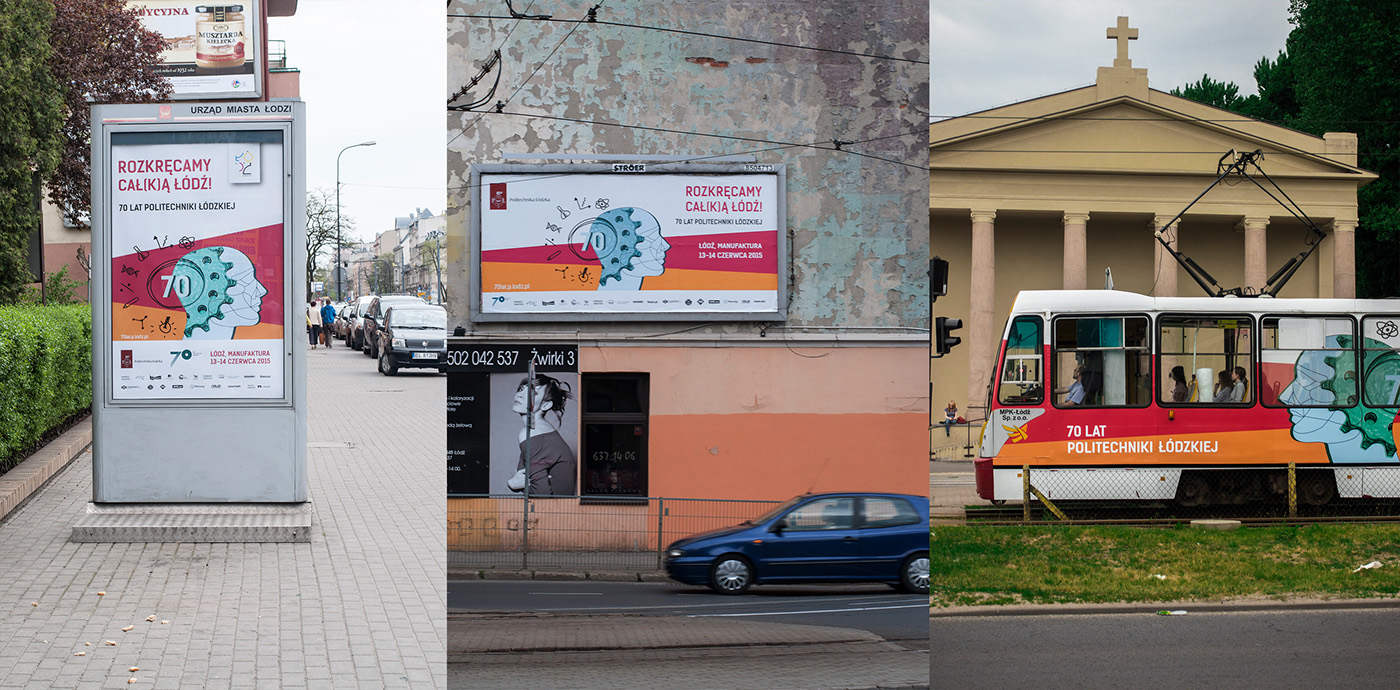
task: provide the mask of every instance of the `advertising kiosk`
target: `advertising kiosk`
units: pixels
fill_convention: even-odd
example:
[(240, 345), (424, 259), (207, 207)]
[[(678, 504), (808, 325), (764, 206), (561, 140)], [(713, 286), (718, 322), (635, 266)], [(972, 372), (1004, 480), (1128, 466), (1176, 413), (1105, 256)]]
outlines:
[(182, 541), (297, 541), (309, 538), (306, 444), (305, 344), (301, 342), (304, 274), (304, 103), (276, 102), (95, 105), (92, 118), (93, 487), (93, 505), (74, 530), (74, 541), (163, 541), (167, 532)]

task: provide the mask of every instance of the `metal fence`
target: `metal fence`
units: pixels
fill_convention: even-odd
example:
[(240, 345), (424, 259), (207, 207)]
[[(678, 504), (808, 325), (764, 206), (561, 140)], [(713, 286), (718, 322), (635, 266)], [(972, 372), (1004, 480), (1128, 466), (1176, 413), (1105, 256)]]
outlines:
[(1382, 467), (1299, 466), (1291, 464), (1270, 466), (1198, 468), (1153, 468), (1059, 469), (1022, 467), (1018, 474), (1022, 501), (996, 506), (967, 506), (967, 523), (1172, 523), (1215, 518), (1249, 522), (1330, 521), (1400, 519), (1400, 466)]
[(781, 502), (774, 501), (663, 498), (603, 499), (592, 497), (546, 497), (525, 499), (522, 495), (491, 495), (449, 496), (447, 514), (448, 568), (455, 569), (490, 570), (494, 569), (651, 571), (661, 568), (665, 548), (677, 539), (697, 533), (738, 524), (761, 515)]

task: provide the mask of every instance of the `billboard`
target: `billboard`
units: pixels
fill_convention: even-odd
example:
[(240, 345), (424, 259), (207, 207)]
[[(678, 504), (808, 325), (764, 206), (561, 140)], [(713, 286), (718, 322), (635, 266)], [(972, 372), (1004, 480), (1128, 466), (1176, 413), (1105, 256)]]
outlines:
[(283, 399), (285, 374), (283, 293), (287, 272), (285, 253), (284, 141), (280, 130), (210, 130), (193, 132), (113, 132), (106, 169), (112, 254), (109, 275), (111, 330), (110, 389), (114, 400), (203, 399)]
[(780, 320), (785, 317), (785, 176), (781, 165), (670, 165), (627, 164), (612, 166), (551, 166), (483, 165), (473, 167), (473, 278), (472, 315), (476, 321), (545, 320)]
[(253, 0), (243, 4), (212, 5), (184, 0), (131, 0), (126, 4), (137, 11), (144, 27), (161, 35), (166, 44), (156, 71), (170, 81), (173, 88), (171, 99), (230, 98), (260, 98), (262, 94), (263, 48), (261, 33), (261, 2)]

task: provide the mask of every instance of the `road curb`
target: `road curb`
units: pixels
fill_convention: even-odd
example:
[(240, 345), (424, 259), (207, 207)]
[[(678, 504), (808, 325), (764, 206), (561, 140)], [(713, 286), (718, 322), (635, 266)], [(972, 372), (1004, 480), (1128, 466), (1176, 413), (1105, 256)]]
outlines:
[(31, 456), (0, 477), (0, 521), (5, 518), (22, 504), (90, 445), (92, 441), (92, 429), (90, 415), (59, 436)]
[(670, 581), (662, 571), (596, 571), (525, 570), (478, 569), (448, 569), (447, 579), (460, 581), (483, 580), (501, 581), (506, 580), (565, 581), (630, 582), (642, 582), (653, 583)]
[(1400, 609), (1400, 598), (1377, 598), (1373, 599), (1299, 600), (1266, 601), (1252, 600), (1214, 602), (1170, 602), (1086, 604), (1051, 604), (947, 607), (930, 609), (930, 618), (1080, 615), (1111, 615), (1134, 614), (1156, 615), (1161, 611), (1184, 611), (1189, 614), (1196, 613), (1385, 609)]

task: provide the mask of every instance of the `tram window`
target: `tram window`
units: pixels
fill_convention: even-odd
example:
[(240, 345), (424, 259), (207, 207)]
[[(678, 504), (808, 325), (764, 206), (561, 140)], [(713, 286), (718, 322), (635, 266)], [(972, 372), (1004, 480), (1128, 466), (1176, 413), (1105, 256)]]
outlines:
[(1150, 399), (1150, 350), (1148, 336), (1148, 319), (1144, 316), (1097, 316), (1093, 317), (1060, 317), (1054, 321), (1054, 375), (1057, 407), (1146, 406)]
[(1265, 317), (1261, 322), (1261, 342), (1259, 376), (1259, 396), (1262, 403), (1274, 407), (1352, 407), (1357, 403), (1355, 335), (1355, 325), (1349, 317)]
[(998, 383), (998, 401), (1004, 405), (1035, 405), (1043, 402), (1043, 374), (1042, 351), (1043, 344), (1041, 319), (1037, 317), (1021, 316), (1013, 321), (1007, 337), (1006, 352)]
[(1387, 408), (1381, 416), (1388, 414), (1394, 419), (1396, 408), (1400, 408), (1400, 318), (1390, 317), (1368, 317), (1363, 320), (1363, 347), (1364, 375), (1362, 400), (1364, 406), (1372, 408)]
[(1160, 346), (1159, 381), (1159, 401), (1165, 405), (1245, 405), (1253, 403), (1255, 382), (1251, 380), (1255, 372), (1250, 317), (1243, 315), (1233, 316), (1209, 315), (1205, 316), (1164, 316), (1159, 319)]

